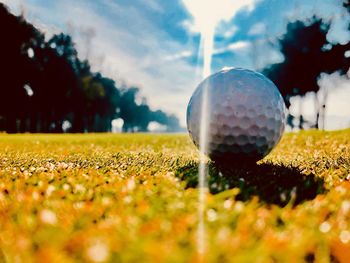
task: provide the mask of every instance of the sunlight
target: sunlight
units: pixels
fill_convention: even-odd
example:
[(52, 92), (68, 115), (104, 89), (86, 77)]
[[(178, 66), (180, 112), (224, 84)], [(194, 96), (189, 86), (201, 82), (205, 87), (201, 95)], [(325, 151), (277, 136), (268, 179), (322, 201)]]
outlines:
[(250, 12), (254, 7), (257, 0), (239, 0), (241, 1), (233, 0), (222, 0), (218, 1), (212, 0), (182, 0), (186, 8), (192, 16), (194, 20), (194, 27), (197, 31), (201, 33), (205, 32), (209, 28), (214, 28), (219, 22), (224, 21), (228, 21), (234, 17), (237, 12), (244, 9)]
[[(216, 26), (222, 21), (229, 21), (240, 9), (253, 9), (256, 0), (245, 0), (241, 1), (233, 0), (220, 0), (220, 2), (213, 0), (183, 0), (184, 5), (193, 17), (193, 29), (200, 33), (200, 45), (198, 58), (203, 58), (202, 75), (201, 73), (202, 80), (211, 74), (212, 57), (214, 53), (214, 39)], [(205, 253), (207, 244), (206, 239), (205, 221), (204, 221), (206, 206), (205, 198), (207, 191), (207, 185), (208, 169), (205, 156), (201, 153), (200, 158), (200, 162), (198, 170), (199, 174), (198, 183), (199, 190), (198, 203), (199, 201), (198, 210), (197, 246), (197, 250), (202, 260)], [(208, 131), (210, 119), (209, 112), (210, 112), (208, 103), (210, 96), (208, 88), (204, 87), (202, 98), (200, 125), (200, 140), (199, 144), (200, 152), (204, 153), (207, 152), (209, 138), (208, 137)]]
[(220, 22), (230, 20), (236, 15), (238, 11), (244, 10), (249, 11), (253, 10), (255, 5), (260, 0), (243, 0), (239, 1), (235, 0), (222, 0), (218, 1), (212, 0), (182, 0), (185, 7), (192, 17), (191, 26), (192, 30), (200, 33), (201, 38), (200, 45), (202, 54), (198, 56), (203, 58), (202, 79), (210, 75), (211, 62), (214, 51), (214, 43), (215, 29)]

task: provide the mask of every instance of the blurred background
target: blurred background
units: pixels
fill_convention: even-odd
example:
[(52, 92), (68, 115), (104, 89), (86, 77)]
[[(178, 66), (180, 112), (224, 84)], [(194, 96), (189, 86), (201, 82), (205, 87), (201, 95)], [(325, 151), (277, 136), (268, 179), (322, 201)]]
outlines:
[(200, 79), (202, 61), (201, 54), (199, 22), (213, 16), (220, 17), (215, 32), (212, 68), (213, 73), (225, 67), (243, 67), (259, 71), (268, 76), (279, 88), (289, 109), (288, 130), (293, 131), (310, 128), (332, 130), (350, 127), (350, 83), (347, 75), (350, 64), (350, 4), (348, 0), (215, 0), (94, 0), (48, 0), (0, 0), (0, 130), (8, 133), (25, 132), (183, 132), (186, 125), (185, 113), (188, 101)]

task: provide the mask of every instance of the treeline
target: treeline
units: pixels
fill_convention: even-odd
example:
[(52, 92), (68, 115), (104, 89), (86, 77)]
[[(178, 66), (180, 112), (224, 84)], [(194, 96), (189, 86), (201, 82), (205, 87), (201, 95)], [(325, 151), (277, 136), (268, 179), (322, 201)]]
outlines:
[[(296, 127), (300, 129), (309, 128), (324, 129), (328, 95), (332, 90), (320, 88), (319, 81), (322, 73), (328, 74), (337, 72), (341, 75), (346, 75), (349, 69), (350, 63), (350, 43), (340, 44), (331, 43), (327, 38), (331, 25), (332, 20), (325, 20), (314, 16), (308, 20), (291, 22), (287, 26), (286, 33), (281, 36), (277, 41), (277, 45), (284, 57), (283, 62), (270, 65), (262, 70), (262, 73), (269, 77), (279, 88), (287, 106), (289, 108), (291, 104), (291, 98), (295, 96), (299, 96), (303, 97), (306, 93), (314, 93), (314, 105), (316, 114), (314, 120), (306, 120), (303, 115), (303, 107), (299, 104), (299, 116), (288, 115), (287, 124), (292, 128)], [(349, 13), (350, 9), (349, 0), (344, 0), (343, 5)]]
[(120, 117), (123, 121), (123, 132), (130, 132), (147, 131), (150, 122), (156, 122), (165, 126), (167, 131), (176, 131), (180, 129), (179, 121), (176, 116), (167, 114), (160, 110), (152, 111), (144, 99), (139, 103), (139, 89), (135, 87), (118, 87), (114, 81), (98, 72), (92, 72), (88, 61), (80, 59), (71, 36), (61, 33), (46, 40), (44, 34), (25, 20), (23, 16), (16, 16), (10, 13), (6, 7), (0, 3), (0, 33), (3, 37), (0, 46), (0, 130), (10, 133), (23, 132), (53, 132), (57, 133), (66, 132), (103, 132), (112, 131), (111, 121)]

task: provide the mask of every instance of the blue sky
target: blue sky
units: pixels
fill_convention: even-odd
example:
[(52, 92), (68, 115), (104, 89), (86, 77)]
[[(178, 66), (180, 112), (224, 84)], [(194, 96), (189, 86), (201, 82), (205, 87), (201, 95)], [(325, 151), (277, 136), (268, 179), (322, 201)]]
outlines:
[[(345, 12), (341, 7), (341, 0), (187, 0), (59, 0), (0, 0), (9, 6), (14, 13), (24, 12), (27, 19), (46, 32), (47, 36), (63, 31), (72, 34), (76, 41), (79, 54), (82, 58), (88, 57), (94, 69), (101, 71), (121, 84), (135, 85), (141, 88), (142, 95), (146, 96), (151, 107), (177, 114), (184, 125), (187, 102), (200, 79), (201, 62), (198, 58), (198, 53), (200, 37), (196, 17), (193, 17), (197, 9), (206, 15), (215, 13), (223, 18), (216, 27), (212, 71), (216, 71), (226, 66), (231, 66), (258, 69), (283, 59), (277, 48), (268, 44), (284, 33), (287, 22), (310, 17), (314, 14), (327, 18), (332, 18), (334, 24), (328, 37), (331, 42), (346, 42), (350, 37), (346, 29), (349, 20), (344, 18)], [(350, 96), (349, 84), (345, 80), (333, 77), (330, 80), (336, 81), (337, 91), (330, 98), (331, 104), (327, 112), (331, 117), (329, 128), (336, 128), (350, 124), (350, 110), (347, 106)], [(305, 101), (305, 112), (311, 116), (314, 112), (311, 95)], [(216, 4), (201, 8), (198, 3), (211, 2)], [(291, 110), (297, 113), (298, 98), (296, 99)]]

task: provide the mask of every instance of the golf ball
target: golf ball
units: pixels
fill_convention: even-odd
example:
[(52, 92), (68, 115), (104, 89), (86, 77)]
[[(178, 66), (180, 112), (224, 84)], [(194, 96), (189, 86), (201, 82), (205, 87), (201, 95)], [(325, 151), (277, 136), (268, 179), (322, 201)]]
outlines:
[[(286, 108), (282, 97), (277, 87), (267, 78), (261, 74), (250, 70), (238, 68), (233, 68), (220, 71), (210, 76), (200, 83), (190, 99), (187, 110), (187, 127), (190, 135), (195, 145), (213, 160), (220, 163), (228, 164), (251, 161), (255, 162), (267, 155), (281, 139), (285, 126), (285, 116)], [(205, 128), (205, 141), (206, 147), (200, 146), (201, 130)], [(201, 105), (204, 100), (205, 105)], [(202, 117), (202, 108), (204, 116)]]

